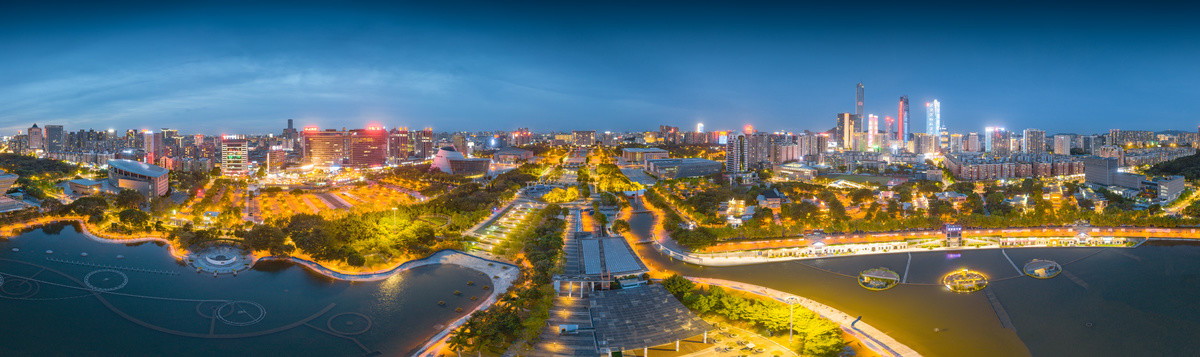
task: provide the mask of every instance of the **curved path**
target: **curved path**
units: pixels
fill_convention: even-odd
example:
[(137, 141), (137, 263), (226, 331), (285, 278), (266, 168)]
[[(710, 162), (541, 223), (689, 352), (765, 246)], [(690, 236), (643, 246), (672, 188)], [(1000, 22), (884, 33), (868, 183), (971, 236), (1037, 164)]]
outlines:
[[(518, 278), (520, 274), (519, 267), (510, 263), (487, 259), (452, 249), (445, 249), (434, 253), (425, 258), (403, 262), (391, 268), (368, 273), (348, 273), (336, 271), (313, 261), (289, 256), (268, 256), (255, 259), (254, 264), (260, 261), (288, 261), (305, 267), (313, 271), (334, 279), (350, 281), (377, 281), (386, 279), (398, 273), (421, 266), (436, 264), (452, 264), (478, 271), (486, 275), (492, 282), (492, 292), (487, 299), (462, 317), (449, 324), (418, 351), (417, 355), (436, 353), (436, 348), (453, 331), (464, 324), (474, 312), (486, 309), (495, 303), (503, 293), (507, 291)], [(270, 330), (246, 335), (202, 335), (168, 330), (148, 324), (124, 313), (113, 306), (96, 291), (92, 291), (93, 295), (112, 311), (134, 323), (164, 332), (188, 337), (221, 338), (248, 337), (277, 332), (297, 327), (329, 311), (335, 304), (331, 304), (317, 314), (293, 324)], [(67, 217), (37, 223), (44, 224), (67, 221), (79, 223), (85, 236), (97, 242), (126, 244), (144, 242), (158, 242), (166, 244), (172, 255), (181, 260), (184, 255), (179, 253), (170, 241), (162, 238), (150, 237), (127, 239), (109, 239), (103, 238), (90, 231), (86, 222), (78, 218)], [(66, 276), (77, 282), (73, 277)]]
[(812, 300), (792, 294), (760, 286), (721, 279), (686, 277), (688, 279), (698, 283), (725, 287), (758, 295), (786, 303), (791, 300), (821, 316), (839, 324), (844, 331), (859, 338), (862, 343), (871, 349), (885, 356), (921, 356), (916, 351), (902, 344), (881, 331), (864, 322), (855, 322), (856, 318), (828, 306)]

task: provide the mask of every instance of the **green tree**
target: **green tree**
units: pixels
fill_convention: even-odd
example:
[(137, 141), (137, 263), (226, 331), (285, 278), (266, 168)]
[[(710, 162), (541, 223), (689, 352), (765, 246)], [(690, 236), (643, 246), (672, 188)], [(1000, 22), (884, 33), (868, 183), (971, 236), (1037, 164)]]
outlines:
[(122, 211), (118, 213), (118, 219), (129, 228), (137, 231), (144, 230), (147, 223), (149, 222), (150, 216), (146, 213), (138, 209), (131, 208)]
[(123, 189), (115, 196), (114, 203), (117, 207), (124, 208), (135, 208), (142, 203), (145, 202), (145, 198), (141, 194), (134, 190), (130, 189)]
[(685, 295), (692, 292), (696, 285), (690, 280), (678, 274), (672, 274), (671, 276), (663, 280), (662, 283), (663, 287), (677, 298), (682, 300)]

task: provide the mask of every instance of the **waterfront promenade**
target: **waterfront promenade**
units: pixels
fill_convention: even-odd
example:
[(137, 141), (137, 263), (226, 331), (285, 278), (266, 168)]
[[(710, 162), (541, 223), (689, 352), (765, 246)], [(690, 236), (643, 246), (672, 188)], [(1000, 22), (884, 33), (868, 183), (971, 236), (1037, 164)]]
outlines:
[(686, 277), (696, 283), (718, 286), (746, 292), (773, 299), (785, 303), (792, 301), (838, 324), (846, 332), (856, 337), (865, 345), (872, 350), (885, 356), (899, 356), (908, 357), (921, 356), (916, 351), (907, 346), (902, 344), (881, 331), (862, 321), (854, 322), (857, 318), (818, 302), (792, 294), (760, 286), (720, 279), (693, 277)]

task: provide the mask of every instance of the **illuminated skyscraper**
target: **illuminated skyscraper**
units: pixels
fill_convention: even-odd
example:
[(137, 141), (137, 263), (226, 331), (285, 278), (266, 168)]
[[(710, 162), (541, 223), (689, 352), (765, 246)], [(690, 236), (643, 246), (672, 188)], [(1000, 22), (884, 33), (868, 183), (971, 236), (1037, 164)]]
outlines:
[(1000, 127), (987, 127), (985, 130), (985, 151), (994, 156), (1001, 157), (1008, 157), (1012, 152), (1012, 134), (1004, 128)]
[(747, 136), (745, 134), (733, 132), (729, 134), (726, 145), (726, 172), (735, 173), (744, 172), (748, 170), (747, 159), (746, 155), (749, 144)]
[(931, 102), (926, 103), (927, 114), (926, 119), (926, 134), (930, 135), (934, 142), (940, 143), (941, 139), (940, 134), (941, 125), (940, 114), (940, 102), (936, 99)]
[(871, 113), (868, 117), (868, 126), (867, 131), (868, 149), (873, 150), (879, 143), (875, 139), (878, 134), (878, 116)]
[(855, 115), (862, 119), (864, 112), (864, 86), (861, 82), (857, 84), (856, 93), (856, 97)]
[(853, 147), (853, 142), (855, 130), (854, 115), (850, 113), (840, 113), (837, 117), (837, 134), (840, 146), (844, 149), (849, 150)]
[(696, 132), (699, 133), (704, 133), (704, 124), (702, 123), (697, 123)]
[(900, 142), (902, 147), (907, 145), (907, 135), (909, 115), (909, 100), (907, 95), (900, 97), (897, 121), (897, 136), (896, 140)]

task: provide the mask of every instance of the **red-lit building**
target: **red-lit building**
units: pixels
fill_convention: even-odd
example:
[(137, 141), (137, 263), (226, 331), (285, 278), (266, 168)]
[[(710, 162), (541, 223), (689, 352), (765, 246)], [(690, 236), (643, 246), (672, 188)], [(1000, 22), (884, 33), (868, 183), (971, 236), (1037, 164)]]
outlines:
[(364, 129), (360, 129), (350, 130), (348, 134), (350, 143), (349, 158), (349, 166), (357, 168), (377, 167), (385, 165), (388, 155), (389, 133), (381, 127), (375, 126)]

